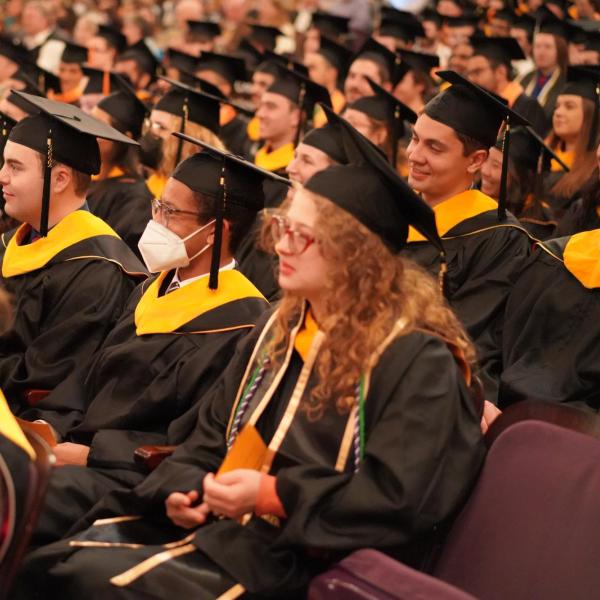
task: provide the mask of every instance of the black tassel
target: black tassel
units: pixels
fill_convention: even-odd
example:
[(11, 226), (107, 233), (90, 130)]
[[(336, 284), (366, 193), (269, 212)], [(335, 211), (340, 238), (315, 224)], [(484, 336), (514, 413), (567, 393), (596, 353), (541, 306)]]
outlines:
[(306, 84), (302, 83), (300, 88), (298, 100), (298, 104), (300, 112), (300, 118), (297, 129), (294, 144), (295, 148), (299, 144), (303, 131), (306, 121), (308, 117), (305, 113), (304, 106), (303, 107), (306, 92), (305, 85)]
[(50, 201), (51, 174), (53, 158), (52, 137), (52, 130), (48, 130), (46, 162), (44, 168), (42, 201), (40, 223), (40, 234), (42, 237), (46, 237), (48, 233), (49, 207)]
[(498, 217), (499, 221), (504, 221), (506, 217), (507, 183), (509, 154), (510, 150), (510, 117), (507, 117), (502, 146), (503, 158), (501, 172), (500, 189), (498, 207)]
[[(179, 133), (184, 134), (189, 114), (189, 104), (188, 106), (189, 99), (186, 95), (182, 109), (182, 118)], [(174, 168), (176, 168), (181, 160), (183, 143), (183, 139), (179, 137), (176, 156)]]
[(220, 191), (216, 206), (215, 215), (215, 221), (214, 244), (211, 259), (211, 263), (209, 279), (209, 288), (215, 291), (218, 287), (218, 278), (221, 256), (222, 234), (224, 214), (226, 207), (226, 203), (225, 166), (225, 162), (223, 162), (220, 183)]

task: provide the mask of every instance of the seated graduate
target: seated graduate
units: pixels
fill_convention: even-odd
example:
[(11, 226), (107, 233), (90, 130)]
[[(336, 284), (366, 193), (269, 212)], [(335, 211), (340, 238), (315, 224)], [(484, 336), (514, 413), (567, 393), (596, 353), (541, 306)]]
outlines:
[[(92, 213), (101, 218), (112, 227), (134, 252), (138, 253), (138, 242), (151, 215), (151, 203), (152, 197), (141, 174), (141, 167), (139, 161), (139, 147), (102, 140), (99, 144), (102, 163), (100, 173), (92, 178), (92, 182), (87, 197), (87, 202)], [(120, 91), (116, 91), (102, 99), (92, 110), (92, 115), (134, 140), (139, 140), (147, 111), (145, 105), (137, 98), (134, 91), (123, 81)]]
[[(118, 487), (132, 487), (144, 478), (144, 470), (134, 463), (134, 450), (143, 444), (181, 444), (194, 426), (199, 404), (231, 358), (237, 341), (249, 331), (268, 304), (252, 283), (237, 269), (233, 256), (263, 204), (262, 182), (274, 176), (244, 161), (214, 151), (198, 153), (181, 162), (168, 181), (162, 198), (153, 202), (153, 217), (140, 241), (140, 249), (150, 271), (157, 274), (136, 289), (119, 321), (98, 352), (42, 402), (25, 413), (23, 418), (47, 420), (57, 432), (60, 442), (54, 449), (60, 465), (81, 465), (55, 469), (33, 543), (49, 542), (59, 538), (107, 492)], [(224, 185), (220, 184), (224, 165)]]
[(147, 126), (140, 140), (140, 158), (143, 166), (148, 168), (152, 173), (145, 183), (154, 198), (160, 198), (167, 180), (180, 161), (197, 152), (197, 146), (172, 136), (172, 132), (179, 132), (192, 136), (220, 149), (225, 149), (219, 137), (219, 100), (178, 82), (168, 79), (170, 88), (154, 106), (150, 114)]
[(398, 69), (398, 76), (399, 80), (393, 91), (395, 96), (416, 113), (420, 113), (426, 103), (430, 99), (436, 90), (431, 74), (433, 70), (439, 67), (439, 59), (437, 55), (433, 55), (405, 50), (400, 50), (398, 54), (402, 61)]
[[(552, 237), (557, 224), (549, 205), (544, 198), (544, 174), (549, 170), (551, 161), (556, 161), (566, 171), (570, 170), (555, 152), (550, 149), (531, 127), (517, 127), (512, 131), (508, 160), (506, 205), (508, 210), (515, 215), (532, 236), (541, 240)], [(497, 201), (500, 197), (504, 139), (500, 137), (489, 151), (489, 155), (481, 169), (481, 191)]]
[[(479, 87), (452, 71), (442, 71), (437, 75), (454, 84), (429, 102), (413, 127), (413, 136), (407, 150), (409, 165), (408, 183), (434, 209), (439, 234), (445, 242), (447, 269), (445, 280), (446, 297), (475, 343), (481, 368), (480, 377), (485, 387), (486, 399), (495, 402), (498, 382), (502, 369), (501, 334), (505, 304), (509, 293), (522, 268), (532, 243), (526, 231), (512, 215), (504, 210), (505, 193), (501, 194), (499, 203), (473, 187), (475, 178), (488, 156), (488, 149), (495, 144), (501, 122), (509, 116), (512, 126), (527, 122)], [(439, 272), (441, 265), (439, 251), (414, 230), (409, 233), (407, 254), (422, 266), (434, 272)]]
[(597, 89), (600, 84), (600, 73), (583, 67), (569, 67), (567, 74), (568, 82), (558, 97), (552, 120), (552, 131), (547, 142), (569, 168), (569, 172), (565, 174), (558, 163), (552, 163), (551, 172), (547, 174), (545, 185), (547, 196), (556, 219), (561, 219), (572, 203), (580, 197), (582, 188), (590, 178), (595, 166), (595, 152), (600, 140), (599, 113), (598, 107), (600, 100)]
[(65, 47), (62, 53), (59, 66), (58, 75), (60, 82), (60, 92), (55, 92), (49, 89), (48, 98), (54, 100), (63, 102), (79, 106), (79, 101), (84, 92), (87, 81), (82, 70), (82, 65), (88, 61), (88, 52), (87, 48), (68, 42), (70, 43), (65, 43)]
[(504, 369), (501, 379), (499, 403), (502, 407), (524, 399), (533, 399), (565, 403), (596, 413), (600, 408), (598, 385), (600, 378), (600, 358), (598, 340), (600, 329), (600, 230), (596, 229), (569, 236), (540, 242), (511, 293), (506, 310), (503, 339), (503, 357)]
[(4, 163), (0, 175), (7, 213), (23, 223), (18, 229), (2, 235), (2, 281), (15, 300), (16, 318), (11, 330), (0, 337), (0, 381), (12, 409), (17, 413), (25, 408), (29, 390), (52, 390), (97, 350), (118, 319), (132, 290), (147, 275), (144, 267), (127, 246), (109, 226), (87, 210), (85, 199), (91, 176), (100, 171), (100, 156), (97, 137), (125, 143), (136, 143), (111, 127), (86, 115), (75, 107), (16, 91), (17, 96), (39, 114), (25, 118), (13, 127), (4, 150)]
[(410, 222), (440, 247), (432, 212), (406, 185), (369, 141), (340, 119), (352, 161), (348, 166), (333, 166), (313, 176), (271, 223), (271, 234), (280, 263), (279, 282), (285, 293), (280, 305), (244, 341), (207, 402), (202, 403), (196, 428), (186, 443), (132, 492), (109, 494), (88, 517), (135, 514), (144, 516), (108, 518), (79, 534), (33, 552), (20, 578), (20, 598), (35, 589), (40, 597), (91, 598), (169, 597), (174, 593), (197, 598), (238, 597), (246, 591), (264, 597), (300, 597), (314, 574), (359, 547), (374, 547), (416, 566), (423, 566), (440, 531), (464, 501), (484, 456), (479, 423), (480, 409), (469, 392), (469, 361), (474, 350), (456, 317), (444, 302), (436, 281), (410, 261), (399, 257)]
[(142, 39), (127, 48), (118, 56), (114, 65), (114, 71), (126, 76), (133, 86), (139, 99), (150, 106), (154, 101), (154, 86), (156, 79), (156, 73), (159, 65), (159, 61), (143, 39)]

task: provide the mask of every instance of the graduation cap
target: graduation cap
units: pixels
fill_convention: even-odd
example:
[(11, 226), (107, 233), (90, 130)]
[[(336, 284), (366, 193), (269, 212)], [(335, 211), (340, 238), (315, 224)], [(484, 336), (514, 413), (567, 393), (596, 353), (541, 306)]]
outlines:
[(251, 41), (255, 42), (264, 49), (274, 50), (276, 45), (277, 38), (282, 35), (283, 35), (280, 29), (274, 27), (256, 24), (249, 24), (251, 30), (249, 36), (248, 36)]
[(347, 164), (347, 157), (344, 148), (341, 136), (341, 130), (338, 124), (325, 123), (325, 125), (311, 130), (306, 134), (302, 141), (303, 144), (316, 148), (324, 153), (333, 160), (340, 164)]
[(352, 54), (350, 50), (334, 41), (324, 35), (320, 35), (320, 45), (317, 53), (321, 55), (340, 73), (344, 74), (348, 67)]
[(165, 54), (168, 61), (169, 66), (183, 72), (191, 73), (195, 70), (198, 57), (181, 51), (171, 47), (168, 47)]
[(474, 55), (481, 55), (491, 61), (496, 61), (510, 67), (512, 60), (524, 60), (526, 57), (521, 47), (514, 37), (488, 37), (480, 35), (475, 35), (470, 38), (470, 43), (474, 50)]
[(423, 73), (430, 77), (431, 70), (435, 68), (439, 67), (439, 57), (435, 54), (427, 54), (403, 49), (399, 49), (397, 53), (401, 59), (400, 71), (411, 70), (418, 71)]
[(218, 74), (225, 79), (232, 85), (237, 81), (247, 81), (247, 73), (244, 61), (241, 59), (233, 56), (202, 51), (193, 70), (194, 72), (203, 71), (212, 71)]
[(60, 79), (52, 73), (35, 65), (29, 65), (27, 71), (21, 69), (12, 77), (26, 84), (25, 92), (32, 94), (46, 96), (50, 90), (59, 93), (61, 89)]
[(131, 133), (134, 139), (138, 139), (141, 134), (144, 121), (148, 113), (148, 109), (144, 103), (138, 98), (134, 90), (125, 80), (121, 79), (118, 90), (101, 99), (96, 107), (106, 112), (127, 131)]
[(369, 38), (355, 54), (352, 61), (359, 59), (373, 60), (377, 64), (383, 64), (387, 69), (393, 86), (399, 81), (398, 72), (398, 66), (400, 62), (400, 58), (393, 52), (372, 38)]
[(347, 165), (335, 165), (313, 175), (304, 185), (307, 190), (325, 197), (352, 215), (367, 228), (380, 237), (392, 252), (397, 253), (405, 246), (409, 224), (420, 232), (443, 254), (443, 246), (438, 234), (433, 211), (421, 198), (414, 193), (380, 152), (379, 149), (330, 108), (322, 106), (330, 124), (337, 125), (340, 129), (342, 142), (348, 161)]
[(29, 52), (25, 46), (16, 42), (11, 38), (4, 34), (0, 34), (0, 55), (19, 65), (22, 65), (31, 61), (31, 57)]
[(133, 60), (143, 72), (149, 74), (154, 80), (160, 61), (148, 46), (144, 40), (139, 40), (139, 41), (125, 49), (118, 58), (118, 62), (128, 60)]
[(443, 16), (444, 23), (447, 27), (454, 28), (470, 26), (478, 28), (480, 20), (479, 16), (472, 14), (465, 14), (458, 16)]
[(337, 39), (348, 34), (349, 32), (349, 18), (336, 15), (320, 11), (312, 12), (311, 27), (319, 31), (320, 34), (332, 37)]
[(590, 68), (569, 66), (567, 69), (567, 84), (562, 88), (561, 94), (575, 95), (585, 99), (589, 100), (593, 103), (594, 109), (587, 147), (588, 150), (594, 150), (597, 145), (597, 141), (599, 125), (600, 97), (600, 71), (596, 69)]
[(275, 80), (273, 83), (266, 91), (272, 93), (281, 95), (287, 98), (294, 104), (300, 108), (301, 116), (296, 135), (295, 145), (297, 145), (309, 115), (311, 115), (317, 103), (324, 104), (332, 107), (330, 95), (326, 88), (320, 85), (298, 73), (282, 67), (282, 74), (281, 78)]
[(83, 94), (98, 94), (107, 95), (116, 90), (123, 89), (124, 86), (131, 86), (125, 75), (114, 71), (104, 70), (91, 67), (83, 66), (82, 71), (88, 78), (88, 82), (84, 90)]
[(511, 25), (513, 29), (514, 28), (525, 30), (530, 38), (533, 34), (536, 26), (536, 19), (528, 14), (522, 14), (520, 15), (514, 15), (514, 17)]
[(274, 181), (290, 186), (290, 180), (265, 170), (242, 158), (218, 149), (211, 145), (183, 133), (173, 133), (178, 139), (200, 146), (203, 151), (188, 158), (179, 164), (171, 176), (183, 183), (191, 189), (215, 199), (215, 230), (209, 279), (209, 289), (217, 289), (219, 268), (221, 257), (222, 232), (223, 220), (227, 218), (230, 205), (258, 212), (264, 208), (263, 182)]
[(127, 38), (117, 29), (109, 25), (99, 24), (97, 29), (96, 36), (100, 37), (106, 40), (112, 47), (116, 49), (118, 53), (122, 52), (127, 46)]
[[(189, 86), (173, 80), (167, 80), (171, 85), (171, 89), (155, 104), (154, 109), (167, 112), (181, 118), (180, 134), (185, 132), (186, 123), (190, 121), (204, 127), (218, 135), (220, 130), (220, 99), (203, 93)], [(180, 162), (183, 144), (180, 138), (177, 150), (175, 164)]]
[(263, 53), (255, 47), (252, 43), (245, 39), (243, 39), (240, 43), (236, 51), (236, 55), (240, 57), (244, 60), (248, 71), (253, 71), (263, 60)]
[(584, 35), (585, 37), (583, 44), (585, 49), (593, 51), (600, 52), (600, 31), (596, 30), (592, 30), (590, 31), (586, 31)]
[(512, 24), (514, 20), (515, 16), (514, 11), (509, 8), (504, 7), (498, 10), (493, 11), (491, 15), (491, 19), (501, 20)]
[(71, 42), (65, 42), (65, 46), (61, 56), (61, 63), (80, 64), (88, 62), (88, 49), (84, 47)]
[(375, 120), (387, 122), (390, 127), (391, 137), (392, 155), (391, 159), (392, 165), (396, 166), (398, 140), (405, 134), (404, 121), (414, 124), (417, 119), (417, 114), (401, 101), (378, 85), (371, 79), (367, 77), (368, 82), (375, 95), (371, 96), (367, 96), (360, 98), (347, 107), (364, 113)]
[(438, 71), (437, 76), (453, 85), (440, 93), (426, 104), (424, 112), (428, 117), (444, 124), (453, 129), (458, 133), (475, 139), (487, 148), (494, 146), (501, 126), (505, 122), (504, 137), (504, 154), (502, 169), (498, 215), (500, 220), (505, 220), (506, 187), (511, 128), (519, 125), (526, 126), (531, 125), (528, 121), (508, 107), (506, 102), (466, 79), (454, 71)]
[(579, 28), (565, 20), (559, 18), (543, 4), (538, 10), (536, 14), (536, 24), (535, 33), (545, 33), (558, 36), (568, 41), (578, 32)]
[(208, 40), (212, 40), (221, 34), (221, 28), (219, 24), (213, 21), (201, 20), (186, 20), (189, 31), (197, 36)]
[(421, 23), (412, 13), (383, 6), (381, 12), (381, 21), (379, 27), (379, 35), (392, 37), (398, 39), (408, 42), (413, 42), (416, 37), (425, 37), (425, 33)]
[(305, 77), (308, 77), (309, 72), (306, 66), (286, 56), (278, 54), (268, 49), (264, 51), (263, 56), (264, 60), (274, 63), (279, 67), (283, 67), (287, 70), (293, 71)]
[(435, 23), (437, 27), (441, 26), (443, 22), (443, 17), (435, 10), (430, 8), (426, 8), (420, 13), (421, 22), (430, 21)]
[(51, 170), (55, 162), (60, 162), (80, 172), (90, 175), (99, 173), (101, 162), (97, 138), (101, 138), (126, 144), (137, 145), (135, 141), (108, 125), (90, 116), (75, 106), (20, 92), (12, 92), (29, 106), (29, 112), (34, 114), (24, 119), (14, 126), (9, 136), (10, 141), (30, 148), (44, 156), (44, 176), (40, 225), (40, 234), (45, 237), (48, 232)]

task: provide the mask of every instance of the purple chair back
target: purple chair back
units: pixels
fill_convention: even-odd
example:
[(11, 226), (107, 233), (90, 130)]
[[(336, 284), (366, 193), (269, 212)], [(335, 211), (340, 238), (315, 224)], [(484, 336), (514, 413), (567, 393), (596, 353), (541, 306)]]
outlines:
[(455, 522), (434, 570), (433, 575), (483, 600), (528, 600), (541, 597), (545, 600), (598, 598), (600, 586), (600, 441), (588, 435), (536, 420), (531, 420), (513, 424), (498, 435), (490, 449), (480, 478), (465, 508)]

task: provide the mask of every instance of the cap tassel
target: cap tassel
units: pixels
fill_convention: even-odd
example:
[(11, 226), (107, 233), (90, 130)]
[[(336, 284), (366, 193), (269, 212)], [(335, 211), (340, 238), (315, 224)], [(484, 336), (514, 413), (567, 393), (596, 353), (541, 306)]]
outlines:
[[(182, 117), (179, 133), (185, 134), (186, 125), (188, 120), (189, 112), (189, 98), (190, 97), (186, 96), (182, 108)], [(178, 143), (175, 162), (174, 168), (177, 167), (181, 160), (184, 139), (178, 138)]]
[(438, 284), (441, 292), (444, 297), (446, 297), (447, 289), (446, 284), (447, 262), (445, 253), (441, 251), (440, 256), (440, 265), (438, 273)]
[(40, 234), (42, 237), (46, 237), (48, 233), (49, 207), (50, 199), (51, 172), (52, 168), (53, 158), (52, 132), (51, 128), (48, 132), (47, 144), (46, 162), (44, 167), (43, 186), (41, 211), (40, 224)]
[(396, 106), (395, 110), (394, 119), (392, 126), (391, 137), (391, 162), (394, 169), (398, 168), (397, 167), (398, 143), (400, 135), (400, 131), (402, 127), (402, 119), (401, 114), (400, 107)]
[(218, 287), (218, 278), (221, 256), (222, 235), (223, 221), (226, 204), (225, 169), (225, 162), (223, 162), (220, 180), (220, 191), (215, 209), (215, 219), (214, 242), (211, 260), (211, 264), (209, 278), (209, 288), (215, 291)]
[(297, 146), (299, 144), (307, 118), (307, 114), (305, 117), (304, 103), (306, 92), (305, 84), (301, 83), (298, 99), (298, 104), (300, 111), (300, 118), (297, 129), (295, 139), (294, 146)]
[(508, 166), (510, 146), (510, 117), (506, 117), (506, 126), (504, 132), (502, 146), (503, 158), (501, 172), (500, 187), (498, 207), (498, 219), (503, 222), (506, 218), (507, 183), (508, 173)]

